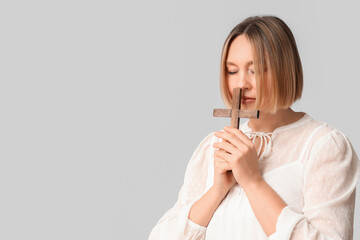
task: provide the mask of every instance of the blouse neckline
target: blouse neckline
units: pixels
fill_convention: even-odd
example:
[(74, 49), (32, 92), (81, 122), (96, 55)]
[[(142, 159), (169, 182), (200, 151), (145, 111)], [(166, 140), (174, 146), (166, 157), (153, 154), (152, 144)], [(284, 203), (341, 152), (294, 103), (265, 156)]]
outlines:
[(248, 126), (249, 120), (249, 118), (243, 125), (243, 131), (246, 132), (253, 132), (261, 134), (272, 134), (281, 132), (292, 129), (296, 128), (303, 125), (308, 122), (311, 121), (312, 118), (305, 112), (304, 116), (296, 121), (292, 123), (285, 125), (281, 126), (277, 128), (272, 132), (259, 132), (255, 131)]

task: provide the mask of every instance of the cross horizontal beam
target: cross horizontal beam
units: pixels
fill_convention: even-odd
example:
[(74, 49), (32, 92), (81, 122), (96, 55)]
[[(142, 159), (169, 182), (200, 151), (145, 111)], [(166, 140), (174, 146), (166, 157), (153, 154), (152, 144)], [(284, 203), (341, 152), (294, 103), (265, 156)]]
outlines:
[[(260, 111), (258, 110), (240, 110), (238, 113), (238, 117), (241, 118), (254, 118), (258, 119), (259, 117)], [(216, 117), (232, 117), (231, 115), (232, 109), (213, 109), (213, 116)]]

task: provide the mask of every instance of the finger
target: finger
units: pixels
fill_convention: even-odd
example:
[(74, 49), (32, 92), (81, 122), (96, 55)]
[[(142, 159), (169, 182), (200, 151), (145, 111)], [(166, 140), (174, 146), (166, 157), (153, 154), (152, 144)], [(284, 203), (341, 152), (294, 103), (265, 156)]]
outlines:
[(215, 157), (215, 165), (214, 163), (215, 169), (217, 169), (232, 170), (231, 166), (223, 159), (219, 157)]
[(236, 136), (245, 143), (249, 143), (250, 142), (250, 138), (246, 135), (239, 129), (228, 126), (224, 126), (224, 131), (230, 133), (234, 134)]
[(231, 153), (231, 154), (236, 152), (237, 150), (237, 149), (234, 145), (227, 141), (225, 142), (217, 142), (213, 144), (214, 147), (219, 149), (224, 150), (229, 153)]
[(232, 169), (229, 164), (225, 163), (226, 164), (221, 164), (221, 168), (227, 171), (231, 171)]
[(215, 151), (214, 152), (214, 156), (216, 155), (218, 157), (222, 159), (228, 163), (232, 162), (230, 161), (231, 159), (231, 154), (226, 152), (226, 151), (221, 150), (217, 150)]
[(215, 168), (219, 168), (227, 170), (231, 170), (231, 166), (223, 160), (219, 160), (215, 166)]
[(223, 139), (228, 142), (230, 143), (239, 149), (241, 149), (241, 146), (243, 146), (246, 144), (243, 141), (234, 134), (227, 132), (217, 131), (213, 134), (216, 136)]

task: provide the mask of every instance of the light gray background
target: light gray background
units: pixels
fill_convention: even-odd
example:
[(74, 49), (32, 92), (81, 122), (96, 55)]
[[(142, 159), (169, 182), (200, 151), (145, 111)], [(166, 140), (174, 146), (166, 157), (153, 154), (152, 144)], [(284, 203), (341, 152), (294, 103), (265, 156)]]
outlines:
[[(324, 121), (345, 133), (351, 141), (356, 151), (360, 153), (359, 119), (358, 108), (353, 102), (358, 101), (360, 36), (357, 24), (360, 20), (356, 1), (249, 1), (93, 1), (77, 0), (45, 1), (0, 1), (0, 239), (8, 240), (13, 239), (146, 239), (158, 220), (175, 202), (182, 183), (187, 164), (194, 150), (207, 134), (229, 124), (229, 119), (211, 117), (213, 108), (225, 108), (219, 93), (219, 71), (221, 50), (226, 37), (233, 27), (250, 15), (274, 15), (283, 19), (293, 31), (299, 48), (304, 70), (304, 90), (302, 99), (293, 106), (294, 111), (305, 111), (317, 120)], [(360, 210), (357, 196), (354, 239), (359, 239)]]

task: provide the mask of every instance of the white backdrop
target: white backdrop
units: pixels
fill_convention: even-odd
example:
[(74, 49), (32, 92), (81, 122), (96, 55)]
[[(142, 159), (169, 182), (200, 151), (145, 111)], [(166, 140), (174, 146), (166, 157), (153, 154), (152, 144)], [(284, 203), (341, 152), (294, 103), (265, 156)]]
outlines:
[[(360, 35), (357, 24), (360, 20), (357, 3), (353, 1), (330, 2), (326, 1), (179, 1), (110, 1), (106, 0), (18, 1), (0, 1), (0, 229), (0, 239), (87, 239), (146, 239), (159, 218), (175, 203), (189, 159), (202, 138), (212, 131), (221, 129), (231, 120), (212, 117), (212, 109), (224, 107), (219, 90), (220, 53), (225, 39), (231, 29), (249, 15), (274, 15), (283, 19), (294, 33), (302, 60), (304, 73), (304, 90), (302, 99), (293, 106), (294, 111), (305, 111), (318, 120), (324, 121), (345, 133), (360, 154), (359, 117), (354, 101), (358, 101), (358, 63)], [(354, 226), (359, 226), (360, 219), (359, 201), (357, 197)], [(354, 239), (360, 239), (359, 227), (355, 227)]]

